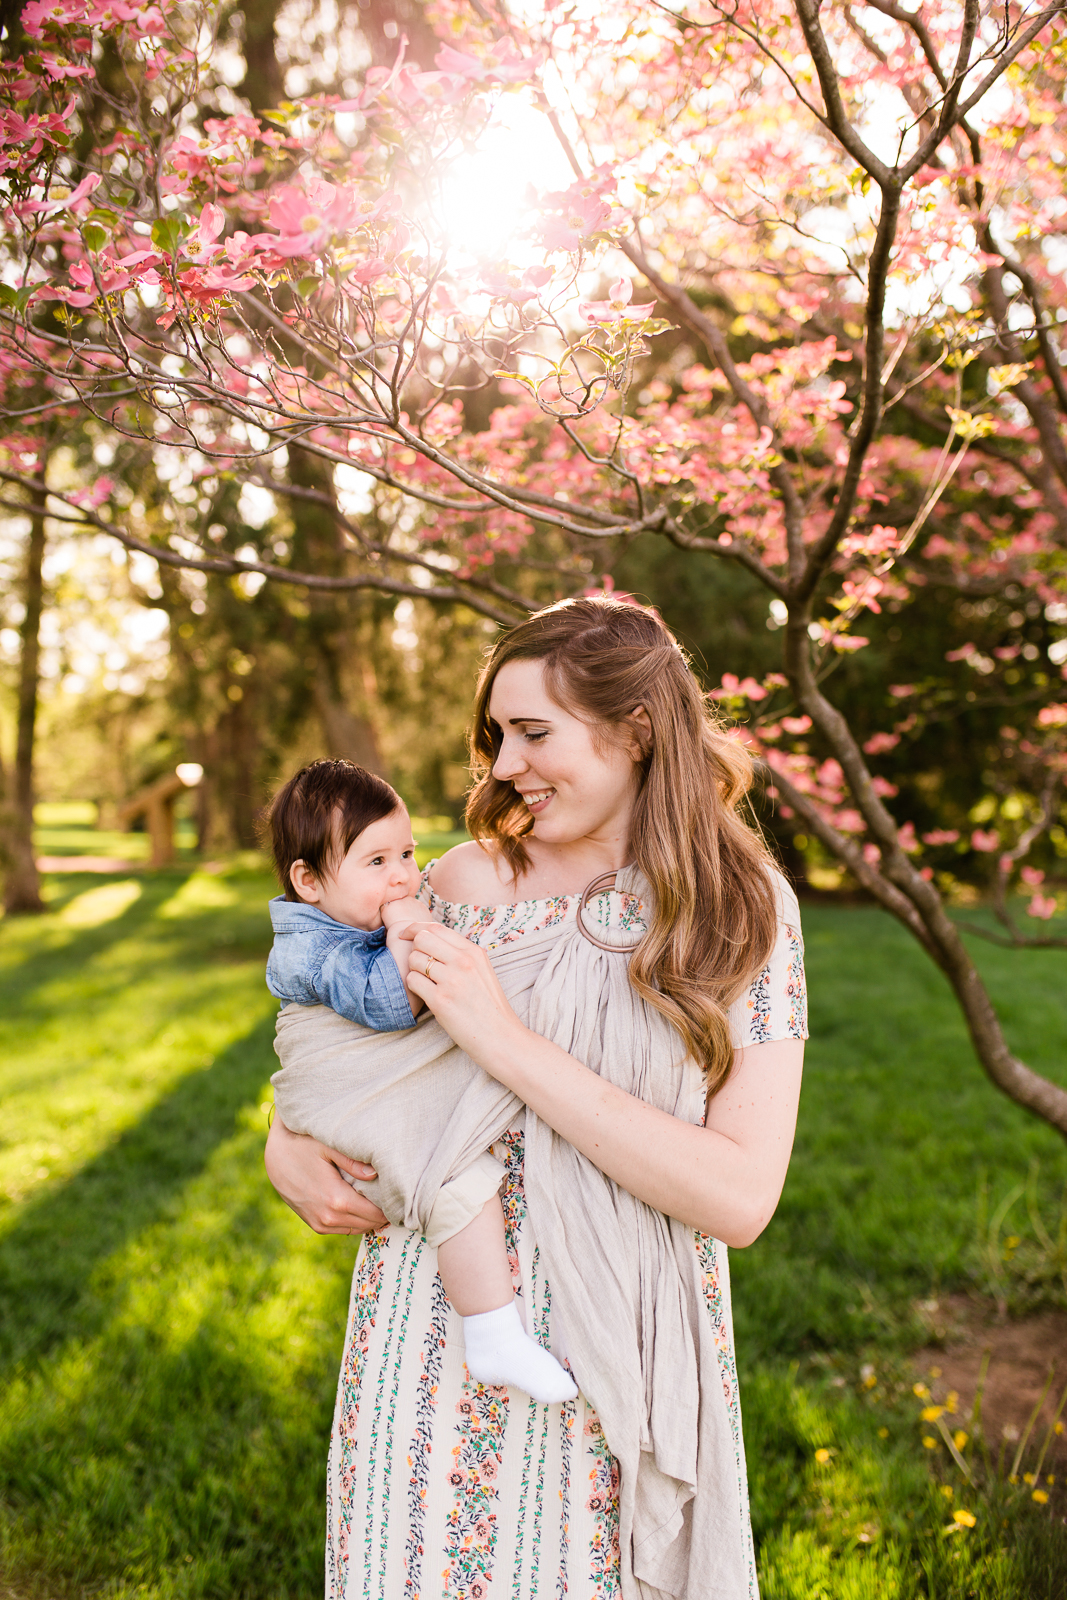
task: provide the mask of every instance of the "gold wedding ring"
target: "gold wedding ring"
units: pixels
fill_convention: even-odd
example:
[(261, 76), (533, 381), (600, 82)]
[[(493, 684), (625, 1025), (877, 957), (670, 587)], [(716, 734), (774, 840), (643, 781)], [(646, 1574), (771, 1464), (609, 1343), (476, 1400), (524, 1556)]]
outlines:
[(424, 976), (429, 979), (430, 976), (430, 970), (434, 962), (438, 960), (437, 956), (430, 954), (427, 958), (427, 963), (424, 972)]

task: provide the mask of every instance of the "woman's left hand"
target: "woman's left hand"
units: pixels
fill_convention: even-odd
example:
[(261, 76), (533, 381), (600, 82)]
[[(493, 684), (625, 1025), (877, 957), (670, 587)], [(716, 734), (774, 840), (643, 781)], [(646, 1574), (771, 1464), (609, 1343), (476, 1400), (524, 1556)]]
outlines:
[(411, 934), (413, 950), (407, 979), (409, 988), (423, 1000), (452, 1039), (484, 1068), (494, 1074), (491, 1059), (498, 1054), (507, 1035), (514, 1034), (516, 1045), (528, 1034), (504, 994), (486, 952), (455, 931), (437, 924), (426, 924), (404, 931)]

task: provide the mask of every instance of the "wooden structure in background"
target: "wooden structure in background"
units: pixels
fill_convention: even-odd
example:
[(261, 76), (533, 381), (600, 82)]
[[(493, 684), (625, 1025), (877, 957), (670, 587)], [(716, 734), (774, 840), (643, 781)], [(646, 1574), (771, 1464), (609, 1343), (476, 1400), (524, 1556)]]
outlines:
[(184, 789), (198, 786), (203, 775), (203, 769), (195, 763), (186, 763), (178, 766), (173, 774), (167, 774), (145, 788), (118, 809), (117, 821), (127, 828), (140, 817), (144, 816), (151, 843), (149, 866), (160, 867), (172, 861), (175, 853), (174, 828), (174, 807), (176, 798)]

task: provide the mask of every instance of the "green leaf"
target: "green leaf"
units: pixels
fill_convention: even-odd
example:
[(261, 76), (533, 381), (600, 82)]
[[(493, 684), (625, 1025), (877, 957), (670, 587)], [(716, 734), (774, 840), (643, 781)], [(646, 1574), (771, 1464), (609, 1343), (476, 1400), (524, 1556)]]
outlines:
[(109, 233), (97, 223), (89, 222), (82, 228), (82, 236), (88, 249), (95, 253), (99, 253), (109, 241)]
[(151, 234), (152, 242), (160, 249), (172, 255), (178, 248), (186, 230), (184, 219), (176, 215), (170, 215), (157, 219), (152, 226)]
[(34, 291), (34, 285), (26, 285), (16, 289), (13, 285), (0, 284), (0, 304), (15, 310), (23, 311)]
[(303, 298), (309, 298), (320, 287), (323, 280), (316, 275), (312, 274), (301, 277), (295, 285), (296, 292)]
[(89, 211), (87, 220), (112, 229), (119, 224), (119, 214), (112, 210), (100, 207), (95, 207)]

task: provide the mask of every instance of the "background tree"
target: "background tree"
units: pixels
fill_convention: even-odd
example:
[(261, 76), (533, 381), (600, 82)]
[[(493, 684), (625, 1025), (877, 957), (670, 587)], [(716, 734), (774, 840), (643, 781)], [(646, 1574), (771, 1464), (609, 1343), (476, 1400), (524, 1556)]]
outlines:
[[(40, 53), (5, 65), (7, 178), (13, 251), (4, 325), (6, 360), (153, 452), (178, 454), (208, 502), (230, 481), (318, 507), (335, 532), (302, 544), (300, 560), (232, 549), (180, 509), (166, 538), (140, 537), (117, 501), (62, 499), (68, 514), (183, 573), (300, 585), (310, 598), (374, 592), (513, 620), (551, 589), (574, 593), (627, 568), (658, 574), (666, 549), (737, 572), (752, 646), (712, 689), (763, 759), (780, 818), (819, 846), (908, 927), (954, 986), (983, 1067), (1004, 1091), (1067, 1133), (1067, 1093), (1014, 1059), (944, 898), (961, 858), (993, 862), (1003, 939), (1059, 944), (1040, 863), (1061, 845), (1067, 707), (1062, 698), (1067, 398), (1056, 335), (1067, 309), (1058, 254), (1065, 147), (1063, 2), (983, 13), (973, 0), (922, 9), (753, 0), (740, 7), (556, 7), (520, 26), (503, 12), (439, 5), (433, 71), (399, 37), (394, 62), (370, 65), (353, 94), (312, 93), (257, 119), (224, 106), (218, 12), (189, 2), (99, 14), (82, 0), (22, 12)], [(510, 94), (545, 120), (573, 178), (535, 194), (505, 253), (478, 254), (450, 214), (450, 194)], [(66, 154), (85, 94), (107, 104), (114, 138), (79, 165)], [(1038, 933), (1020, 931), (1006, 891), (1022, 877)], [(97, 71), (110, 52), (124, 64), (121, 86)], [(355, 516), (341, 502), (354, 482), (365, 498)], [(781, 646), (780, 670), (765, 669), (769, 636)], [(39, 321), (48, 304), (65, 325), (53, 335)], [(754, 626), (759, 584), (772, 628)], [(963, 777), (944, 757), (966, 749)]]

